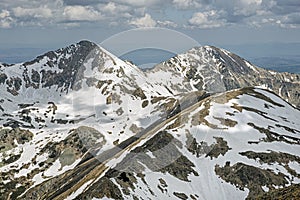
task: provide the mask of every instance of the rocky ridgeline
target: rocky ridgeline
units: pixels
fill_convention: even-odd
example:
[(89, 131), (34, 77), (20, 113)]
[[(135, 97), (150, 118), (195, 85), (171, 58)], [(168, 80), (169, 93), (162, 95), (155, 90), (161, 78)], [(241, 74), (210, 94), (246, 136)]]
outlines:
[(149, 74), (154, 76), (162, 71), (165, 74), (170, 73), (175, 77), (181, 79), (183, 85), (174, 85), (171, 83), (166, 83), (170, 88), (174, 89), (176, 93), (184, 91), (197, 90), (204, 90), (208, 92), (222, 92), (234, 89), (252, 86), (260, 86), (271, 90), (300, 109), (300, 75), (298, 74), (276, 72), (256, 67), (249, 62), (235, 54), (219, 48), (211, 46), (203, 46), (194, 48), (185, 53), (176, 56), (167, 61), (156, 66), (151, 70), (148, 71)]

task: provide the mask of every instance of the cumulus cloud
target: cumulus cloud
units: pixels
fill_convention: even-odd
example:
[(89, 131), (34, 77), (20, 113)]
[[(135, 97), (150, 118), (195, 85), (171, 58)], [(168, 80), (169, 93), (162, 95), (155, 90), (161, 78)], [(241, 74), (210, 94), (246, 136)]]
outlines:
[(167, 20), (165, 21), (159, 21), (158, 19), (157, 24), (162, 27), (167, 27), (176, 28), (178, 26), (175, 22)]
[(117, 6), (114, 2), (109, 2), (109, 3), (103, 6), (103, 10), (109, 12), (113, 13), (117, 11), (118, 7)]
[(27, 18), (25, 17), (40, 18), (48, 18), (52, 17), (52, 13), (51, 9), (44, 7), (33, 8), (29, 8), (15, 7), (17, 8), (13, 8), (13, 12), (16, 17), (20, 17)]
[(144, 17), (133, 19), (130, 23), (130, 24), (135, 26), (138, 27), (155, 27), (157, 23), (156, 21), (152, 19), (151, 15), (150, 15), (146, 13)]
[(264, 1), (264, 4), (269, 4), (269, 8), (267, 8), (275, 14), (280, 15), (292, 14), (290, 13), (300, 12), (300, 1), (296, 0), (273, 0), (269, 2), (268, 3)]
[(0, 19), (3, 19), (10, 16), (10, 15), (9, 11), (5, 10), (2, 10), (0, 14)]
[(244, 16), (249, 17), (247, 16), (255, 15), (257, 11), (259, 11), (261, 7), (262, 0), (243, 0), (236, 2), (236, 3), (234, 7), (234, 11), (233, 15), (240, 16)]
[(133, 10), (128, 6), (124, 5), (120, 5), (113, 2), (110, 2), (106, 4), (100, 4), (97, 6), (99, 10), (100, 10), (111, 15), (118, 16), (122, 16), (127, 15)]
[(182, 9), (197, 8), (201, 6), (200, 2), (199, 2), (196, 0), (173, 0), (172, 2), (177, 8)]
[(294, 13), (289, 15), (288, 15), (284, 18), (284, 22), (290, 24), (300, 24), (300, 13)]
[(276, 21), (276, 23), (280, 25), (281, 27), (288, 28), (300, 28), (300, 13), (291, 13), (293, 14), (286, 15), (282, 17), (282, 19)]
[(73, 21), (97, 21), (103, 19), (104, 17), (100, 12), (91, 7), (87, 6), (81, 6), (78, 5), (74, 6), (66, 6), (64, 9), (63, 16), (65, 16), (66, 20)]
[(118, 25), (132, 25), (138, 27), (151, 27), (155, 26), (166, 27), (185, 27), (214, 28), (229, 25), (237, 25), (242, 24), (258, 26), (275, 25), (288, 28), (298, 26), (298, 22), (300, 10), (300, 0), (195, 0), (109, 0), (100, 1), (98, 0), (56, 0), (52, 1), (42, 0), (0, 0), (0, 27), (5, 28), (17, 26), (21, 25), (60, 26), (61, 22), (65, 22), (79, 26), (83, 25), (87, 22), (99, 23), (110, 26), (111, 25), (117, 26)]
[(10, 16), (10, 12), (7, 10), (2, 10), (0, 13), (0, 28), (10, 28), (13, 21), (13, 20)]
[[(219, 27), (227, 25), (235, 25), (244, 24), (252, 26), (263, 26), (267, 24), (278, 25), (285, 27), (281, 24), (286, 24), (291, 23), (287, 21), (295, 21), (290, 17), (291, 14), (300, 13), (300, 1), (296, 0), (230, 0), (226, 1), (222, 0), (172, 0), (176, 7), (183, 8), (187, 8), (191, 10), (196, 7), (198, 11), (197, 11), (188, 22), (190, 26), (194, 27), (205, 28), (212, 28)], [(275, 19), (273, 20), (267, 20), (269, 19)]]
[(204, 28), (215, 28), (220, 27), (225, 25), (226, 23), (225, 19), (222, 19), (221, 16), (221, 12), (219, 12), (215, 10), (211, 10), (211, 11), (204, 12), (200, 12), (194, 13), (192, 17), (189, 21), (189, 24), (193, 26), (193, 27)]

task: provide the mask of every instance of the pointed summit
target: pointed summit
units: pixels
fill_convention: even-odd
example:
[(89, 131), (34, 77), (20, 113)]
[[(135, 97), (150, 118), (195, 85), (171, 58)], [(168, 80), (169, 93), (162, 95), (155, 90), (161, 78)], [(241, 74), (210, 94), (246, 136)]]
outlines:
[(300, 108), (300, 104), (298, 88), (300, 87), (300, 76), (297, 74), (275, 72), (256, 67), (246, 60), (235, 54), (223, 49), (212, 46), (203, 46), (201, 47), (195, 47), (184, 53), (178, 55), (156, 66), (148, 72), (148, 76), (156, 83), (161, 82), (160, 77), (170, 77), (165, 83), (166, 87), (175, 94), (183, 92), (202, 90), (213, 93), (226, 91), (239, 88), (253, 86), (260, 86), (272, 90), (277, 94), (291, 103)]

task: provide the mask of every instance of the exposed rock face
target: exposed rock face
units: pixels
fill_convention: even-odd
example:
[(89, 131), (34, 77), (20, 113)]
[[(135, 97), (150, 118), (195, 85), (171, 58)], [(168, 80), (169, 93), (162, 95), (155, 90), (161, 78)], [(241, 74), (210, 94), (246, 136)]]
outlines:
[[(56, 50), (57, 51), (51, 51), (43, 55), (39, 56), (35, 59), (31, 61), (20, 64), (10, 66), (6, 67), (11, 69), (18, 77), (14, 76), (8, 77), (4, 74), (1, 74), (0, 79), (1, 84), (7, 83), (7, 89), (12, 95), (17, 95), (23, 84), (25, 88), (32, 87), (36, 89), (43, 87), (51, 87), (55, 86), (62, 91), (66, 92), (73, 88), (77, 78), (77, 80), (82, 77), (81, 71), (84, 63), (88, 57), (97, 57), (101, 51), (97, 45), (88, 41), (82, 41), (74, 45), (70, 45), (69, 47)], [(13, 68), (18, 68), (18, 70), (14, 70)]]
[[(10, 193), (14, 200), (15, 199), (34, 184), (33, 181), (34, 177), (40, 176), (41, 178), (46, 180), (52, 176), (51, 169), (56, 163), (61, 163), (52, 170), (65, 172), (67, 167), (74, 166), (77, 164), (79, 160), (84, 159), (84, 155), (86, 155), (87, 151), (91, 151), (94, 149), (101, 149), (106, 142), (102, 134), (93, 128), (87, 127), (79, 127), (79, 128), (72, 130), (69, 136), (59, 142), (52, 142), (46, 143), (44, 147), (35, 155), (31, 159), (26, 161), (30, 164), (14, 166), (14, 170), (6, 172), (6, 171), (0, 172), (1, 177), (0, 190), (1, 191), (0, 196), (1, 199), (6, 199)], [(16, 128), (11, 130), (6, 129), (0, 130), (0, 151), (8, 154), (0, 163), (0, 167), (9, 165), (20, 159), (23, 153), (28, 155), (34, 152), (22, 152), (23, 150), (18, 154), (12, 154), (8, 152), (14, 148), (18, 149), (21, 145), (32, 141), (33, 134), (30, 132)], [(41, 194), (35, 191), (35, 197), (42, 197), (42, 194), (46, 192), (48, 188), (41, 188)], [(16, 174), (21, 174), (24, 170), (29, 172), (23, 176), (19, 176)], [(29, 168), (35, 168), (30, 172)]]
[(276, 174), (267, 170), (259, 169), (255, 167), (243, 164), (244, 163), (238, 163), (230, 167), (230, 161), (224, 167), (216, 166), (215, 170), (217, 175), (218, 175), (224, 180), (233, 184), (243, 190), (246, 186), (249, 188), (250, 192), (248, 196), (249, 199), (256, 199), (255, 197), (264, 193), (262, 186), (272, 187), (273, 184), (280, 186), (284, 186), (288, 183), (285, 178), (284, 174), (280, 173)]
[(274, 199), (278, 200), (295, 199), (299, 199), (300, 197), (300, 184), (296, 184), (284, 188), (273, 190), (264, 194), (258, 196), (256, 199), (261, 200), (265, 200)]

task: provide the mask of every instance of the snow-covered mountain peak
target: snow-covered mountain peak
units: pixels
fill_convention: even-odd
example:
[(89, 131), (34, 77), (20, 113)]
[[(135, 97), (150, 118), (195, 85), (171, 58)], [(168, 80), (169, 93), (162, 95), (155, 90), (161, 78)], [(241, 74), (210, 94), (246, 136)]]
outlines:
[(250, 72), (252, 73), (253, 72), (258, 73), (257, 68), (249, 62), (235, 54), (230, 52), (227, 50), (213, 46), (209, 46), (207, 45), (205, 46), (195, 47), (184, 53), (178, 55), (178, 57), (188, 57), (191, 62), (195, 62), (195, 60), (199, 61), (199, 59), (203, 62), (201, 63), (208, 62), (212, 62), (216, 65), (220, 65), (222, 70), (223, 69), (229, 70), (231, 71), (245, 74)]
[(159, 77), (170, 77), (164, 82), (166, 87), (174, 94), (178, 94), (182, 92), (204, 90), (211, 93), (220, 92), (233, 89), (250, 86), (261, 86), (270, 89), (294, 105), (300, 107), (299, 95), (300, 81), (300, 76), (297, 74), (275, 72), (256, 67), (246, 60), (235, 54), (223, 49), (212, 46), (204, 46), (200, 47), (195, 47), (184, 53), (178, 55), (164, 62), (157, 65), (151, 70), (147, 71), (147, 76), (151, 78), (156, 83), (162, 82)]
[[(150, 84), (145, 75), (139, 68), (132, 64), (121, 60), (103, 48), (89, 41), (82, 41), (70, 46), (46, 53), (29, 62), (21, 63), (6, 67), (4, 66), (0, 68), (0, 91), (1, 95), (0, 102), (0, 122), (5, 126), (19, 127), (37, 129), (35, 128), (58, 127), (64, 125), (70, 128), (75, 124), (81, 122), (85, 124), (86, 120), (90, 123), (97, 121), (110, 133), (110, 138), (116, 138), (125, 126), (127, 134), (123, 135), (122, 139), (149, 125), (152, 120), (156, 120), (164, 110), (160, 105), (169, 102), (170, 93), (163, 86)], [(134, 123), (128, 122), (128, 118), (133, 119)], [(162, 99), (158, 99), (159, 94)], [(115, 125), (117, 120), (119, 125)], [(172, 106), (168, 109), (171, 110)]]
[(58, 91), (66, 93), (73, 89), (78, 89), (78, 82), (85, 78), (98, 78), (102, 76), (103, 72), (116, 74), (116, 71), (122, 71), (122, 73), (129, 74), (133, 72), (143, 74), (136, 66), (126, 63), (94, 43), (89, 41), (82, 41), (54, 51), (50, 51), (42, 55), (31, 61), (7, 66), (9, 65), (1, 64), (0, 70), (1, 78), (0, 82), (7, 85), (8, 89), (12, 95), (19, 95), (21, 87), (28, 88), (54, 88)]

